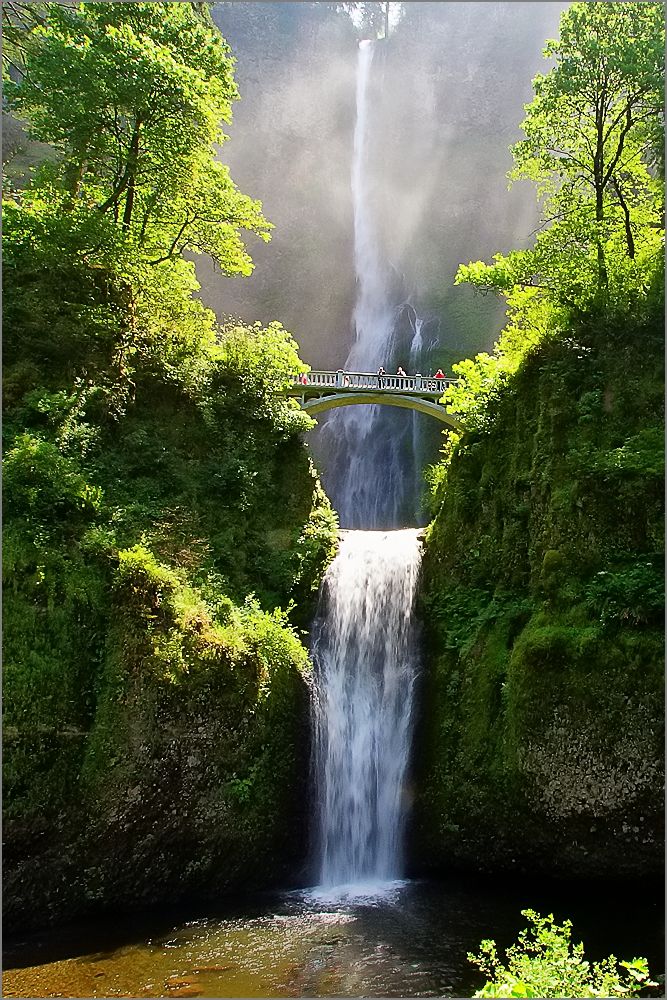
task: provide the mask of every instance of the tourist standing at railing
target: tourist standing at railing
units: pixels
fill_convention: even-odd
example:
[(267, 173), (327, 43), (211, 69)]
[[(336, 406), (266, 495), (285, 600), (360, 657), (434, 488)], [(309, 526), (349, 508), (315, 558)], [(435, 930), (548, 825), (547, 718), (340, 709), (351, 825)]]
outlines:
[(406, 373), (400, 365), (397, 370), (397, 376), (404, 377), (406, 377)]
[(440, 367), (436, 372), (434, 377), (439, 380), (441, 380), (445, 379), (445, 376)]
[(384, 379), (385, 375), (386, 377), (386, 372), (383, 366), (380, 366), (377, 373), (378, 379), (378, 388), (383, 389), (385, 384)]

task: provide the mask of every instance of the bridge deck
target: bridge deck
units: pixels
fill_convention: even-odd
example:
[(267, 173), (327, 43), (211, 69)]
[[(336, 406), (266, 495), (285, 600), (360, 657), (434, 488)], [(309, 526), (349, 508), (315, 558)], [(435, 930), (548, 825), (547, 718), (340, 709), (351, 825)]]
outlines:
[(310, 371), (304, 376), (295, 376), (293, 386), (287, 390), (288, 395), (307, 398), (311, 397), (353, 392), (396, 393), (418, 396), (424, 399), (438, 401), (449, 384), (456, 384), (458, 380), (446, 377), (440, 378), (419, 375), (409, 376), (388, 375), (379, 376), (375, 373), (349, 372), (340, 370), (335, 372), (319, 371)]
[(335, 372), (312, 371), (304, 375), (294, 376), (293, 383), (286, 391), (286, 395), (299, 398), (302, 409), (314, 416), (334, 408), (360, 404), (381, 404), (413, 410), (433, 417), (455, 431), (461, 430), (462, 426), (456, 414), (450, 413), (440, 401), (446, 388), (458, 381), (447, 377), (382, 375), (339, 370)]

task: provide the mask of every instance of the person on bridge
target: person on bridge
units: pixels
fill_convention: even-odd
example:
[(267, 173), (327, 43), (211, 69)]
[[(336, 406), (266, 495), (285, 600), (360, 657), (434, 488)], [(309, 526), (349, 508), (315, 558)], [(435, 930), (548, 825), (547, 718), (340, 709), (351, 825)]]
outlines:
[(384, 377), (386, 376), (386, 372), (383, 366), (380, 366), (377, 373), (378, 377), (378, 388), (384, 388)]
[(438, 369), (435, 374), (435, 378), (440, 380), (445, 378), (445, 376), (441, 368), (438, 368)]
[(406, 373), (400, 365), (397, 370), (397, 376), (406, 377)]
[(307, 373), (302, 373), (299, 378), (299, 382), (303, 385), (308, 385), (308, 378)]

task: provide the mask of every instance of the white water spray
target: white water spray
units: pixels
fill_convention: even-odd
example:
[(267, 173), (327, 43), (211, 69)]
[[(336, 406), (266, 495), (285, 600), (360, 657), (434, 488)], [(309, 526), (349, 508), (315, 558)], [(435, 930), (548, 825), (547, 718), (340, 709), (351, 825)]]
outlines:
[(353, 316), (356, 338), (346, 362), (346, 369), (356, 371), (373, 371), (387, 361), (386, 353), (389, 347), (395, 318), (391, 298), (388, 269), (381, 257), (372, 214), (373, 193), (370, 186), (370, 173), (367, 168), (369, 133), (369, 91), (371, 68), (375, 49), (370, 41), (360, 43), (358, 59), (356, 97), (357, 112), (354, 135), (354, 149), (351, 181), (353, 201), (354, 233), (354, 258), (358, 292)]
[(319, 823), (317, 845), (321, 885), (327, 887), (384, 882), (401, 876), (406, 798), (406, 781), (410, 747), (418, 646), (413, 608), (420, 558), (418, 531), (412, 529), (389, 532), (344, 532), (340, 550), (325, 577), (312, 651), (315, 668), (314, 723), (314, 765)]
[[(368, 528), (391, 529), (418, 523), (419, 498), (422, 491), (421, 472), (417, 465), (415, 443), (418, 436), (419, 417), (410, 418), (386, 406), (365, 405), (339, 410), (328, 417), (319, 434), (326, 457), (323, 462), (325, 487), (333, 500), (344, 528)], [(364, 41), (359, 46), (356, 91), (356, 116), (351, 181), (354, 227), (354, 259), (357, 293), (353, 316), (355, 339), (343, 367), (349, 371), (376, 372), (381, 365), (389, 371), (398, 363), (415, 368), (420, 362), (418, 356), (421, 343), (421, 321), (412, 318), (414, 334), (411, 344), (404, 342), (399, 357), (399, 341), (406, 339), (399, 331), (406, 304), (401, 294), (401, 281), (384, 258), (376, 224), (377, 194), (374, 186), (377, 134), (372, 127), (372, 95), (383, 69), (374, 63), (376, 47), (371, 41)]]
[[(415, 521), (412, 471), (406, 476), (406, 465), (413, 469), (409, 421), (383, 407), (365, 405), (346, 409), (331, 415), (322, 429), (331, 474), (325, 481), (345, 528), (397, 528)], [(395, 350), (393, 342), (398, 303), (393, 288), (391, 270), (383, 259), (374, 222), (373, 172), (369, 167), (370, 146), (371, 75), (375, 46), (369, 41), (360, 43), (357, 68), (356, 115), (351, 183), (354, 219), (354, 259), (357, 284), (357, 297), (353, 315), (355, 339), (344, 366), (349, 371), (376, 371), (381, 365), (388, 366)]]

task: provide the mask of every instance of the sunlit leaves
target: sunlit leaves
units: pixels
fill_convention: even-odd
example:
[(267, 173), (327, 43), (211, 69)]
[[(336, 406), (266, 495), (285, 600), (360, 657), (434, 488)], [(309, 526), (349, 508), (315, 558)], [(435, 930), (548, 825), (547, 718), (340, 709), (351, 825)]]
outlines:
[(233, 390), (234, 395), (238, 400), (250, 399), (260, 417), (269, 417), (286, 437), (311, 429), (315, 423), (299, 407), (295, 400), (281, 397), (281, 392), (291, 385), (295, 373), (306, 369), (298, 354), (298, 347), (291, 333), (283, 328), (280, 323), (274, 322), (264, 328), (259, 322), (251, 326), (228, 325), (222, 329), (217, 350), (219, 370), (223, 383)]
[(26, 72), (20, 81), (6, 85), (10, 108), (29, 121), (32, 134), (60, 151), (58, 181), (73, 201), (112, 217), (142, 252), (156, 260), (177, 256), (185, 249), (209, 253), (225, 273), (249, 274), (252, 264), (239, 232), (243, 230), (268, 238), (269, 227), (261, 213), (261, 204), (239, 193), (224, 166), (215, 160), (216, 146), (224, 140), (220, 124), (231, 119), (231, 101), (238, 95), (232, 74), (233, 61), (226, 43), (213, 28), (205, 26), (189, 4), (87, 3), (72, 9), (55, 4), (45, 5), (43, 22), (32, 31), (32, 45), (26, 56)]
[(655, 144), (664, 119), (663, 85), (664, 11), (661, 3), (594, 3), (573, 3), (561, 18), (560, 40), (548, 43), (544, 54), (555, 61), (550, 73), (534, 79), (535, 98), (526, 108), (526, 117), (522, 125), (526, 138), (513, 147), (515, 166), (510, 177), (536, 180), (540, 191), (551, 196), (546, 205), (547, 219), (554, 218), (566, 224), (591, 207), (597, 231), (591, 231), (589, 241), (596, 254), (598, 293), (602, 294), (614, 262), (612, 242), (617, 231), (624, 235), (623, 253), (634, 258), (637, 240), (642, 241), (646, 228), (660, 227), (661, 192), (647, 166), (655, 157)]
[(663, 6), (658, 3), (593, 3), (574, 3), (562, 14), (560, 40), (547, 43), (545, 55), (554, 61), (551, 71), (534, 79), (535, 94), (522, 125), (526, 138), (513, 147), (515, 166), (509, 177), (533, 180), (543, 201), (543, 225), (530, 249), (495, 255), (491, 264), (478, 261), (459, 266), (455, 281), (504, 295), (510, 307), (510, 321), (494, 351), (454, 367), (461, 381), (447, 393), (448, 402), (474, 430), (484, 427), (489, 419), (489, 405), (529, 350), (549, 333), (556, 333), (563, 309), (574, 315), (635, 311), (652, 291), (662, 272), (664, 237), (663, 183), (655, 171), (657, 138), (663, 132)]
[(555, 61), (551, 71), (534, 79), (535, 98), (527, 107), (522, 127), (526, 138), (513, 147), (515, 166), (509, 177), (532, 179), (544, 197), (544, 226), (532, 251), (495, 257), (492, 267), (476, 262), (460, 268), (456, 281), (467, 281), (481, 288), (505, 292), (515, 284), (539, 286), (549, 290), (552, 298), (581, 309), (613, 300), (642, 285), (643, 276), (656, 270), (662, 242), (662, 184), (649, 167), (656, 158), (656, 140), (663, 124), (663, 6), (650, 3), (574, 3), (562, 15), (560, 40), (548, 43), (544, 54)]
[[(445, 391), (443, 399), (449, 409), (458, 414), (467, 430), (483, 430), (489, 426), (492, 418), (490, 408), (492, 401), (498, 398), (502, 390), (531, 349), (541, 343), (558, 324), (558, 310), (545, 300), (539, 288), (523, 288), (516, 286), (508, 295), (508, 323), (492, 353), (480, 353), (473, 359), (465, 359), (452, 367), (458, 380)], [(451, 449), (447, 457), (451, 459)]]
[(597, 997), (601, 998), (637, 996), (640, 990), (657, 984), (650, 982), (647, 961), (641, 958), (620, 962), (612, 955), (600, 962), (591, 962), (585, 958), (583, 944), (572, 942), (572, 922), (566, 919), (561, 926), (556, 923), (552, 914), (545, 918), (531, 909), (521, 911), (530, 925), (520, 932), (516, 943), (506, 950), (506, 964), (499, 958), (494, 940), (482, 940), (479, 955), (468, 954), (469, 960), (478, 967), (487, 978), (485, 986), (473, 996), (478, 997)]

